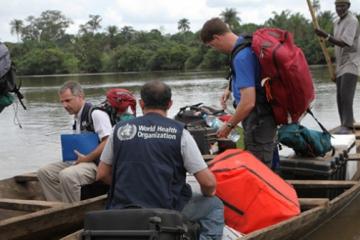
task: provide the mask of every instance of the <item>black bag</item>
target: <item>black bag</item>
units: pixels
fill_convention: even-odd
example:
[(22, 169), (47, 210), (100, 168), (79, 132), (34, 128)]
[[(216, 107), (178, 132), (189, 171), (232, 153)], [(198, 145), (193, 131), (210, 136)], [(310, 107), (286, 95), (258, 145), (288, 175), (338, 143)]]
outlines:
[[(16, 69), (14, 63), (11, 61), (9, 52), (7, 47), (2, 43), (0, 43), (0, 97), (2, 97), (2, 99), (9, 99), (9, 93), (15, 93), (24, 109), (26, 110), (26, 108), (23, 102), (22, 103), (23, 96), (20, 92), (19, 90), (21, 86), (21, 81), (18, 87), (16, 81)], [(6, 106), (4, 105), (0, 106), (0, 112), (5, 107), (13, 103), (8, 101)]]
[(203, 154), (210, 154), (210, 152), (211, 144), (213, 144), (217, 141), (216, 134), (216, 129), (200, 126), (188, 126), (187, 129), (193, 137), (202, 155)]
[(120, 239), (153, 240), (184, 240), (197, 239), (198, 233), (198, 227), (191, 231), (190, 232), (186, 221), (180, 212), (174, 210), (160, 209), (148, 209), (138, 208), (134, 209), (118, 209), (94, 211), (85, 214), (84, 231), (82, 234), (82, 239), (87, 240), (110, 240)]
[(216, 116), (225, 114), (224, 110), (220, 109), (215, 109), (211, 107), (207, 106), (204, 106), (202, 102), (197, 104), (184, 106), (185, 107), (180, 108), (178, 113), (176, 114), (175, 119), (176, 120), (186, 124), (188, 126), (198, 126), (207, 127), (206, 123), (204, 119), (204, 115), (216, 115)]

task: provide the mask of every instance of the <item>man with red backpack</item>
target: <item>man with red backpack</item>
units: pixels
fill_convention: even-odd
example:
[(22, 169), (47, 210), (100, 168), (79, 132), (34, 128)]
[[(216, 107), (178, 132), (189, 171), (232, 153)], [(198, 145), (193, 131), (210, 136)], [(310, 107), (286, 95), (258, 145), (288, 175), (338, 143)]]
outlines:
[[(266, 99), (265, 93), (260, 82), (260, 65), (257, 57), (249, 45), (237, 52), (231, 62), (232, 66), (231, 83), (224, 93), (221, 99), (221, 103), (224, 109), (232, 91), (234, 99), (235, 114), (232, 117), (218, 132), (218, 137), (226, 137), (237, 124), (241, 122), (244, 129), (244, 138), (245, 148), (255, 155), (259, 159), (269, 166), (273, 158), (273, 154), (275, 146), (276, 126), (270, 105)], [(203, 43), (225, 54), (229, 54), (245, 41), (244, 37), (235, 35), (220, 18), (212, 18), (204, 24), (200, 34)]]

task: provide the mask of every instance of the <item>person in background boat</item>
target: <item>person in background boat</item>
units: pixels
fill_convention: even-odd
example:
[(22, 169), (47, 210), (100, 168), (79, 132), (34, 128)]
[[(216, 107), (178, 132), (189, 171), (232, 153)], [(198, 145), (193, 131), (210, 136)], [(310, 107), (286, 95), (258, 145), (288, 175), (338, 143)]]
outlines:
[[(255, 54), (249, 46), (238, 52), (235, 56), (232, 63), (234, 70), (232, 74), (229, 86), (225, 90), (221, 98), (221, 105), (226, 109), (226, 104), (232, 91), (234, 101), (235, 113), (229, 121), (217, 133), (218, 137), (226, 137), (235, 126), (241, 122), (244, 129), (244, 140), (245, 148), (270, 167), (273, 157), (273, 153), (275, 148), (276, 130), (276, 124), (272, 114), (271, 108), (266, 99), (263, 89), (260, 84), (260, 64)], [(227, 54), (231, 54), (233, 49), (244, 42), (245, 40), (242, 36), (238, 36), (231, 31), (227, 25), (219, 18), (212, 18), (203, 25), (200, 35), (202, 42), (220, 52)]]
[[(145, 84), (141, 90), (141, 98), (139, 102), (144, 115), (126, 122), (121, 122), (116, 125), (102, 153), (96, 180), (102, 180), (111, 185), (110, 189), (108, 207), (109, 209), (130, 207), (161, 208), (177, 210), (182, 212), (188, 219), (199, 222), (201, 226), (200, 233), (200, 239), (221, 239), (224, 223), (222, 202), (215, 196), (216, 180), (203, 159), (194, 139), (181, 123), (166, 117), (167, 113), (172, 104), (170, 87), (161, 81), (152, 81)], [(200, 185), (202, 194), (192, 196), (192, 189), (186, 182), (186, 172), (192, 173)]]
[(359, 74), (360, 60), (360, 41), (359, 37), (360, 33), (360, 26), (357, 17), (349, 11), (350, 5), (351, 5), (350, 0), (336, 0), (335, 3), (336, 12), (339, 18), (334, 22), (334, 36), (321, 29), (315, 29), (315, 33), (326, 40), (330, 43), (335, 45), (336, 73), (337, 100), (338, 110), (340, 118), (341, 126), (337, 133), (340, 134), (345, 134), (352, 133), (354, 124), (353, 103), (355, 92)]
[(100, 110), (94, 110), (91, 115), (93, 126), (89, 126), (88, 112), (91, 108), (91, 104), (85, 101), (83, 89), (79, 83), (74, 81), (66, 81), (59, 91), (59, 95), (60, 101), (67, 112), (74, 115), (75, 123), (74, 121), (73, 129), (75, 133), (79, 133), (90, 130), (94, 132), (98, 135), (100, 142), (98, 146), (90, 153), (86, 155), (76, 152), (77, 159), (74, 165), (72, 162), (58, 162), (49, 164), (39, 169), (38, 173), (38, 177), (44, 193), (47, 200), (52, 201), (73, 202), (80, 201), (81, 185), (89, 184), (95, 181), (98, 161), (107, 140), (112, 131), (112, 126), (108, 114)]

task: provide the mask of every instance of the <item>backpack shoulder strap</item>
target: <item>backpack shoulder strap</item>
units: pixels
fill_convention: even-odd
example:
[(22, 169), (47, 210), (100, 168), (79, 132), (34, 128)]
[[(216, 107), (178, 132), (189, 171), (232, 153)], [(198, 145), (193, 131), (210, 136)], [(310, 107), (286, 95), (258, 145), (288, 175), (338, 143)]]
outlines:
[(228, 74), (226, 78), (227, 79), (229, 80), (229, 90), (231, 90), (232, 78), (233, 75), (235, 71), (234, 69), (233, 62), (234, 59), (237, 54), (244, 49), (251, 46), (252, 40), (252, 35), (250, 34), (243, 34), (245, 35), (241, 35), (244, 39), (243, 43), (239, 44), (240, 45), (235, 46), (230, 55), (229, 68)]
[(108, 114), (112, 126), (114, 126), (115, 125), (117, 121), (116, 120), (116, 111), (115, 111), (108, 105), (101, 105), (97, 106), (91, 106), (91, 107), (88, 112), (88, 120), (89, 126), (87, 130), (95, 131), (94, 130), (92, 115), (93, 111), (98, 110), (100, 110)]
[[(91, 103), (86, 102), (82, 111), (82, 113), (80, 119), (80, 130), (83, 131), (85, 130), (90, 131), (94, 131), (93, 122), (91, 115), (93, 110), (92, 111), (93, 107)], [(83, 125), (83, 123), (84, 122), (87, 124)]]
[(231, 64), (233, 59), (234, 59), (237, 54), (238, 53), (242, 50), (247, 47), (250, 47), (252, 42), (252, 35), (250, 34), (244, 34), (240, 36), (244, 38), (244, 39), (243, 43), (239, 44), (240, 45), (235, 46), (231, 53), (230, 58), (231, 62), (229, 63)]
[(18, 98), (20, 103), (24, 109), (25, 110), (27, 109), (25, 105), (22, 100), (24, 97), (22, 93), (21, 94), (20, 90), (22, 83), (21, 79), (18, 86), (16, 83), (16, 67), (14, 63), (15, 62), (11, 62), (11, 67), (9, 71), (10, 76), (11, 80), (11, 89), (10, 91), (15, 93)]

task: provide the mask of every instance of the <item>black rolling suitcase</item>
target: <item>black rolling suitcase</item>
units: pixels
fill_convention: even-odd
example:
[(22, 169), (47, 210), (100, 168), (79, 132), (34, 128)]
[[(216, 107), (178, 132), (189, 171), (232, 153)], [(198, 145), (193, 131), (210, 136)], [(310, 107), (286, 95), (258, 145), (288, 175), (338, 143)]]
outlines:
[(117, 239), (122, 240), (126, 239), (131, 240), (183, 240), (197, 239), (197, 229), (193, 227), (189, 230), (188, 225), (182, 215), (178, 211), (163, 209), (114, 209), (112, 210), (104, 210), (88, 212), (85, 216), (84, 229), (82, 236), (82, 240), (113, 240)]

